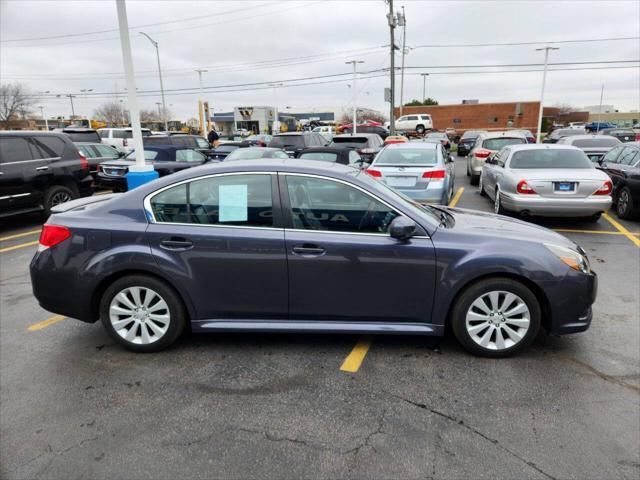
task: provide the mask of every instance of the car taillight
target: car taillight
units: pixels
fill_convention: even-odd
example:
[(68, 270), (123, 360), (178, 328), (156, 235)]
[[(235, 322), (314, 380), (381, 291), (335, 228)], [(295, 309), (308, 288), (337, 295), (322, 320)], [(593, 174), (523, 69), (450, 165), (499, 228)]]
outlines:
[(266, 147), (267, 146), (265, 142), (261, 140), (259, 141), (258, 142), (258, 146), (262, 147)]
[(431, 170), (423, 173), (422, 178), (437, 179), (444, 179), (445, 177), (445, 170)]
[(476, 158), (486, 158), (493, 153), (489, 150), (479, 149), (475, 151), (474, 154)]
[(45, 224), (41, 232), (39, 240), (39, 246), (38, 250), (42, 251), (59, 244), (72, 236), (68, 228), (61, 226)]
[(635, 141), (640, 141), (640, 134), (636, 134), (635, 137)]
[(593, 194), (596, 195), (609, 195), (612, 191), (612, 183), (610, 180), (606, 180), (602, 186)]
[(81, 163), (82, 169), (86, 172), (88, 172), (89, 168), (89, 164), (87, 159), (85, 155), (81, 152), (77, 152), (79, 153), (79, 158)]
[(521, 180), (517, 185), (516, 189), (518, 193), (523, 194), (534, 194), (536, 193), (534, 189), (530, 187), (526, 181), (525, 180)]
[(380, 171), (373, 169), (370, 168), (366, 170), (367, 173), (373, 177), (380, 178), (378, 177), (382, 177), (382, 173)]

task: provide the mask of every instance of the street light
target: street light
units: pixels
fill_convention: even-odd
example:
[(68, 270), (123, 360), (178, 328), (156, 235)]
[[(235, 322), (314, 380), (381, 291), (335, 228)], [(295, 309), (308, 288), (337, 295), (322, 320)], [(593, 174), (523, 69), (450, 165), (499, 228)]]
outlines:
[(272, 83), (267, 86), (274, 88), (274, 97), (275, 103), (274, 108), (275, 112), (274, 115), (274, 119), (272, 127), (272, 134), (274, 135), (280, 133), (280, 129), (278, 115), (277, 87), (281, 87), (285, 84), (281, 82), (279, 83)]
[(165, 131), (168, 131), (168, 125), (166, 117), (166, 112), (165, 99), (160, 61), (159, 52), (158, 42), (154, 41), (149, 35), (143, 32), (138, 32), (145, 36), (152, 44), (156, 49), (158, 69), (160, 85), (161, 94), (163, 110), (161, 118), (164, 122)]
[(545, 51), (544, 67), (543, 72), (542, 84), (539, 111), (537, 129), (537, 143), (540, 143), (542, 122), (543, 108), (544, 95), (546, 79), (548, 59), (550, 49), (551, 50), (559, 50), (559, 48), (546, 46), (548, 47), (540, 48), (536, 49), (536, 51)]
[(200, 125), (200, 131), (201, 135), (205, 136), (206, 132), (205, 131), (204, 114), (203, 109), (203, 93), (202, 78), (202, 74), (209, 71), (205, 69), (195, 69), (194, 71), (198, 73), (199, 83), (199, 92), (198, 109)]
[(40, 109), (42, 118), (45, 120), (45, 127), (48, 132), (49, 130), (48, 121), (46, 117), (45, 118), (44, 110), (44, 106), (39, 106), (38, 108)]
[(352, 135), (356, 134), (357, 126), (356, 128), (357, 120), (357, 102), (356, 79), (357, 74), (356, 69), (356, 65), (364, 63), (364, 61), (358, 60), (351, 60), (344, 63), (347, 64), (353, 64), (353, 118)]
[(400, 116), (404, 115), (403, 114), (403, 98), (404, 82), (405, 60), (405, 56), (407, 52), (406, 41), (406, 17), (405, 13), (404, 6), (401, 6), (402, 13), (397, 13), (398, 26), (403, 26), (403, 42), (402, 49), (401, 72), (401, 76), (400, 99)]
[(425, 104), (426, 100), (426, 77), (429, 76), (429, 73), (422, 73), (421, 75), (423, 78), (423, 105)]

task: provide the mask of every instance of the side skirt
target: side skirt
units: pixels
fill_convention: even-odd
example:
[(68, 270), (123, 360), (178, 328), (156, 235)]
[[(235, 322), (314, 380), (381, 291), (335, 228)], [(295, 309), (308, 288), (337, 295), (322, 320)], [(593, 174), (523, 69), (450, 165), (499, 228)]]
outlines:
[(321, 333), (359, 333), (382, 334), (406, 334), (440, 336), (444, 335), (444, 325), (410, 323), (358, 322), (322, 321), (276, 320), (229, 319), (204, 320), (192, 321), (191, 324), (193, 332), (224, 331), (271, 332), (302, 333), (314, 332)]

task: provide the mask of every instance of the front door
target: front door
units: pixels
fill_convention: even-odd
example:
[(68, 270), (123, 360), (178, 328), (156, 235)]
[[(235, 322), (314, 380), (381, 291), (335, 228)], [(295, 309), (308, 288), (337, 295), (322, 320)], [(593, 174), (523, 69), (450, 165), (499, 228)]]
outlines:
[(171, 272), (174, 281), (191, 299), (197, 314), (197, 320), (214, 319), (287, 319), (288, 281), (283, 229), (274, 227), (274, 204), (278, 206), (276, 174), (219, 174), (192, 180), (164, 190), (149, 199), (146, 206), (153, 218), (147, 230), (147, 237), (161, 270)]
[(400, 213), (362, 190), (344, 182), (322, 177), (292, 174), (280, 174), (280, 189), (282, 197), (286, 245), (289, 279), (289, 320), (325, 320), (430, 323), (435, 287), (435, 259), (433, 243), (426, 236), (401, 243), (388, 235), (390, 222)]

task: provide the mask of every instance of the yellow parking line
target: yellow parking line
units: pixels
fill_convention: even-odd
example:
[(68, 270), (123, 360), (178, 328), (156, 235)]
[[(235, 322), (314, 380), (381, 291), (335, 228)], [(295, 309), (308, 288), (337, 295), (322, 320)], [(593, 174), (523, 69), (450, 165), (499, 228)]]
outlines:
[(102, 195), (109, 194), (113, 193), (113, 192), (109, 190), (105, 190), (105, 191), (94, 192), (93, 195)]
[(38, 230), (34, 230), (17, 234), (11, 235), (4, 237), (0, 237), (0, 242), (5, 241), (6, 241), (31, 235), (38, 234), (41, 232), (41, 229), (36, 229)]
[(603, 216), (608, 222), (622, 234), (632, 241), (636, 246), (640, 248), (640, 239), (636, 238), (633, 234), (622, 225), (605, 212)]
[(0, 249), (0, 253), (3, 253), (23, 248), (31, 246), (36, 245), (40, 242), (37, 241), (30, 241), (32, 242), (28, 242)]
[(459, 200), (464, 190), (464, 187), (460, 187), (451, 201), (448, 206), (451, 207), (455, 207)]
[(29, 332), (30, 331), (37, 331), (59, 322), (67, 318), (67, 317), (60, 315), (56, 315), (46, 320), (39, 322), (28, 327)]
[(360, 339), (351, 352), (344, 360), (340, 368), (341, 371), (354, 373), (358, 371), (372, 343), (372, 337), (367, 336)]

